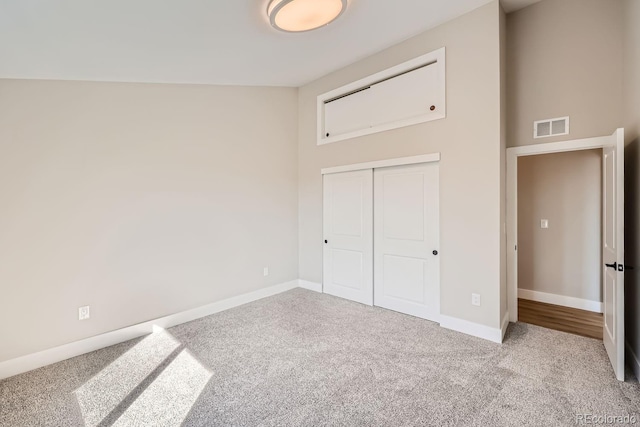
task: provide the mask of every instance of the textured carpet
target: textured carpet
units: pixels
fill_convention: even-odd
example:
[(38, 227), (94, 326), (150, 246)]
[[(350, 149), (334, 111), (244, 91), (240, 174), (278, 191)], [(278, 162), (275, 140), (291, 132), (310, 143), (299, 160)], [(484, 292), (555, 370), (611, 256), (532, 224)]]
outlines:
[(617, 416), (636, 415), (640, 424), (640, 386), (629, 372), (625, 383), (616, 381), (601, 341), (520, 323), (511, 325), (502, 346), (442, 328), (433, 323), (383, 309), (370, 307), (301, 289), (297, 289), (167, 330), (0, 381), (0, 426), (165, 425), (208, 426), (316, 426), (327, 425), (364, 426), (424, 425), (531, 426), (574, 425), (581, 414)]

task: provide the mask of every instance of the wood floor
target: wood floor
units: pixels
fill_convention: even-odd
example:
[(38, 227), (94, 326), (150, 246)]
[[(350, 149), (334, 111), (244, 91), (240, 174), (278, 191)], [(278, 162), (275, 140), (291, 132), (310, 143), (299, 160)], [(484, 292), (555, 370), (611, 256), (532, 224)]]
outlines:
[(603, 326), (603, 315), (599, 313), (527, 300), (522, 299), (518, 299), (518, 321), (528, 323), (544, 327), (602, 340)]

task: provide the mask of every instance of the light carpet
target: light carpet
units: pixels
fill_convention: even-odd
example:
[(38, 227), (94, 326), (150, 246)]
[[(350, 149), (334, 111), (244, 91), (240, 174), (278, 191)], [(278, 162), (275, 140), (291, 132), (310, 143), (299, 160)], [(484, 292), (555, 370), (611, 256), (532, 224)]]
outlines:
[(636, 416), (640, 424), (640, 386), (628, 371), (627, 382), (617, 382), (601, 341), (520, 323), (510, 325), (504, 344), (500, 345), (442, 328), (433, 322), (301, 289), (297, 289), (143, 337), (0, 381), (0, 426), (167, 425), (204, 426), (377, 426), (449, 425), (454, 426), (538, 426), (575, 425), (580, 415)]

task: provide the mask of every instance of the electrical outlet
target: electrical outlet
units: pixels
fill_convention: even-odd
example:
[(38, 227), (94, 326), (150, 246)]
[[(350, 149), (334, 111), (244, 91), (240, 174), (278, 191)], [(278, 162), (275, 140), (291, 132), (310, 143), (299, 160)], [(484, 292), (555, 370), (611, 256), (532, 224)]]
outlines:
[(471, 301), (472, 305), (476, 306), (480, 306), (481, 305), (481, 301), (480, 294), (472, 293), (472, 297)]
[(265, 277), (269, 275), (269, 269), (268, 267), (264, 267), (263, 272), (263, 274)]
[(79, 307), (78, 312), (78, 316), (79, 320), (86, 320), (90, 318), (90, 306), (82, 306), (84, 307)]

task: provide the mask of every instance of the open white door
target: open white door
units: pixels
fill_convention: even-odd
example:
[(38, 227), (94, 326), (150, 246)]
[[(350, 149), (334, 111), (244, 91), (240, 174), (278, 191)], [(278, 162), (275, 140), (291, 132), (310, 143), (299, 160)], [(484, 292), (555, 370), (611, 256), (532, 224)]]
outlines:
[(602, 229), (603, 285), (603, 304), (604, 308), (603, 339), (607, 352), (618, 380), (624, 381), (624, 129), (618, 129), (611, 137), (610, 144), (603, 148), (603, 225)]
[(324, 175), (323, 204), (324, 243), (323, 258), (323, 292), (369, 305), (373, 305), (373, 169), (367, 169), (358, 171), (337, 173)]

